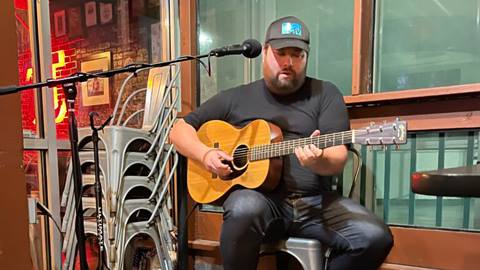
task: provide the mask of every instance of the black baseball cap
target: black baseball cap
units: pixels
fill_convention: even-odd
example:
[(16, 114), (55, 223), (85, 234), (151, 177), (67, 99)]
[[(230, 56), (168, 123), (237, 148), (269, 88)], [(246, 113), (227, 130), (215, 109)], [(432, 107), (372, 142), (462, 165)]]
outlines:
[(301, 20), (294, 16), (286, 16), (288, 17), (283, 17), (276, 20), (271, 23), (266, 32), (265, 43), (269, 44), (274, 48), (279, 49), (287, 47), (296, 47), (304, 50), (308, 52), (309, 50), (310, 33), (307, 27)]

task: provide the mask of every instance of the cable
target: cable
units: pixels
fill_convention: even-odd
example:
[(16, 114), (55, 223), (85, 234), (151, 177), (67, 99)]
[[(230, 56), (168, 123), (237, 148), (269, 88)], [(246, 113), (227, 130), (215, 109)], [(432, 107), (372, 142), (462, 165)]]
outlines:
[(50, 219), (51, 218), (54, 224), (58, 230), (61, 236), (63, 243), (63, 235), (60, 227), (58, 223), (54, 218), (52, 213), (50, 212), (48, 208), (46, 208), (43, 204), (38, 201), (36, 203), (36, 207), (40, 210), (43, 215), (47, 215)]
[(349, 198), (351, 199), (353, 194), (353, 192), (357, 182), (361, 167), (362, 167), (362, 160), (360, 154), (357, 149), (353, 148), (348, 149), (356, 156), (356, 167), (354, 176), (352, 182), (350, 190), (348, 197)]
[(199, 203), (195, 203), (195, 204), (191, 210), (190, 211), (186, 218), (186, 222), (197, 207), (198, 207)]

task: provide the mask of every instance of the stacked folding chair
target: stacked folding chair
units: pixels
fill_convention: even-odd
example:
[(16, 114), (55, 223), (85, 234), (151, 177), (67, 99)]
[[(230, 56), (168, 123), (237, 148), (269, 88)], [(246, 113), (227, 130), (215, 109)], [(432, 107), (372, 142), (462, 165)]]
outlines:
[[(149, 73), (147, 87), (132, 92), (120, 107), (124, 89), (135, 74), (128, 76), (121, 86), (115, 107), (112, 120), (99, 134), (100, 143), (99, 166), (101, 174), (100, 181), (102, 189), (102, 214), (104, 218), (104, 239), (106, 254), (105, 262), (109, 269), (131, 269), (141, 254), (129, 248), (140, 236), (149, 238), (153, 244), (148, 247), (154, 251), (149, 253), (156, 256), (157, 269), (175, 269), (176, 244), (172, 237), (174, 229), (172, 218), (173, 177), (178, 163), (178, 157), (172, 146), (168, 142), (168, 134), (177, 115), (176, 105), (180, 96), (176, 83), (180, 68), (176, 65), (166, 67), (148, 69)], [(79, 129), (79, 143), (83, 190), (82, 195), (86, 234), (97, 235), (95, 198), (88, 195), (88, 187), (94, 185), (94, 174), (92, 169), (94, 165), (91, 132), (91, 128)], [(73, 269), (76, 254), (75, 219), (75, 203), (72, 179), (72, 169), (70, 163), (67, 175), (67, 181), (62, 198), (61, 205), (66, 208), (61, 230), (65, 233), (63, 246), (64, 258), (63, 269)], [(129, 102), (137, 95), (145, 91), (145, 108), (135, 112), (125, 119), (124, 115)], [(141, 128), (126, 127), (133, 117), (143, 113), (143, 123)], [(121, 106), (121, 112), (117, 113)]]

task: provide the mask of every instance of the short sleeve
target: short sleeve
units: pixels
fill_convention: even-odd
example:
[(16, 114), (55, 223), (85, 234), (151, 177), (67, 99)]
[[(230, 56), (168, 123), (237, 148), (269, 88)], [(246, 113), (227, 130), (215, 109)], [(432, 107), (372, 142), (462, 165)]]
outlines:
[(199, 129), (201, 125), (208, 121), (213, 120), (225, 120), (230, 110), (231, 104), (231, 100), (230, 95), (226, 92), (221, 92), (214, 96), (202, 104), (195, 110), (186, 115), (184, 119), (185, 121), (197, 130)]
[(344, 102), (343, 96), (336, 86), (329, 82), (324, 82), (323, 92), (322, 95), (321, 110), (320, 115), (318, 119), (318, 126), (322, 134), (328, 134), (330, 133), (346, 131), (350, 129), (349, 119), (347, 110), (346, 106)]

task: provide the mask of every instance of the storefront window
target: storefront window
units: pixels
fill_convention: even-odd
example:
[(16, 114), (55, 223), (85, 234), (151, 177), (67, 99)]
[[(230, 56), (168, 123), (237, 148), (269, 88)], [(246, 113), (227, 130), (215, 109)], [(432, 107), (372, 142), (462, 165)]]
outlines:
[[(71, 75), (77, 72), (96, 72), (119, 68), (136, 63), (146, 63), (163, 61), (172, 58), (168, 49), (169, 42), (165, 23), (168, 18), (162, 17), (161, 4), (160, 0), (110, 1), (80, 1), (50, 1), (50, 12), (52, 36), (53, 74), (57, 77), (63, 77)], [(120, 88), (124, 80), (129, 74), (123, 73), (110, 78), (96, 78), (78, 85), (77, 106), (77, 115), (79, 127), (89, 127), (89, 122), (88, 116), (91, 111), (97, 112), (101, 119), (107, 119), (113, 112)], [(56, 112), (57, 133), (58, 139), (68, 139), (68, 131), (64, 95), (60, 86), (54, 104)], [(123, 101), (136, 90), (146, 87), (148, 71), (141, 73), (127, 84), (122, 98)], [(145, 97), (144, 93), (140, 93), (129, 103), (123, 120), (139, 109), (143, 108)], [(129, 123), (141, 123), (141, 113), (135, 118)]]
[[(168, 0), (103, 0), (99, 1), (85, 0), (58, 0), (42, 1), (14, 0), (17, 23), (19, 84), (23, 84), (66, 77), (79, 72), (96, 72), (121, 68), (131, 64), (142, 63), (157, 63), (175, 58), (178, 41), (174, 31), (178, 26), (178, 1)], [(66, 182), (71, 180), (66, 177), (70, 154), (69, 151), (57, 151), (56, 147), (67, 150), (69, 134), (68, 119), (66, 99), (61, 85), (51, 89), (53, 97), (53, 104), (44, 100), (34, 90), (22, 91), (22, 112), (25, 148), (24, 162), (31, 196), (37, 196), (40, 202), (51, 202), (50, 209), (57, 209)], [(79, 128), (89, 128), (89, 112), (96, 111), (100, 118), (97, 124), (108, 118), (114, 111), (115, 104), (124, 80), (129, 74), (123, 73), (110, 78), (97, 78), (77, 84), (76, 115)], [(44, 261), (35, 264), (35, 269), (58, 268), (61, 255), (60, 241), (45, 238), (49, 237), (54, 238), (48, 228), (34, 226), (36, 235), (41, 241), (32, 240), (32, 259), (39, 258)], [(127, 83), (121, 98), (122, 103), (135, 91), (147, 87), (148, 70), (140, 72)], [(128, 104), (122, 119), (124, 121), (136, 112), (144, 108), (145, 96), (144, 92), (133, 97)], [(141, 126), (143, 118), (142, 112), (129, 119), (129, 126)], [(49, 122), (47, 114), (54, 110), (55, 130), (47, 129), (54, 126)], [(35, 73), (40, 71), (50, 74), (41, 79)], [(32, 16), (38, 21), (32, 23)], [(39, 42), (30, 42), (31, 38)], [(37, 32), (33, 26), (38, 26)]]
[[(198, 36), (199, 54), (207, 53), (214, 48), (240, 43), (249, 38), (254, 38), (263, 44), (266, 29), (270, 23), (277, 18), (289, 15), (297, 16), (305, 22), (310, 29), (311, 37), (311, 47), (308, 64), (307, 75), (331, 81), (337, 85), (344, 95), (351, 95), (353, 10), (353, 1), (311, 0), (298, 2), (279, 0), (260, 1), (212, 0), (200, 0), (198, 6), (198, 21), (199, 25)], [(261, 78), (261, 56), (250, 61), (240, 56), (228, 56), (218, 59), (212, 58), (212, 76), (208, 77), (204, 69), (200, 69), (201, 95), (201, 103), (219, 91)]]
[(385, 0), (376, 2), (376, 16), (374, 88), (374, 92), (382, 92), (407, 89), (426, 88), (440, 86), (446, 86), (480, 82), (480, 3), (476, 0), (454, 1), (420, 1), (410, 0), (404, 1)]
[[(30, 30), (28, 14), (28, 8), (27, 1), (15, 0), (15, 12), (17, 35), (18, 65), (19, 78), (18, 79), (19, 85), (25, 85), (33, 82), (33, 76), (32, 59), (30, 43)], [(25, 90), (20, 93), (21, 97), (22, 122), (23, 134), (24, 138), (39, 138), (37, 126), (38, 121), (36, 118), (35, 107), (36, 99), (34, 90)]]

